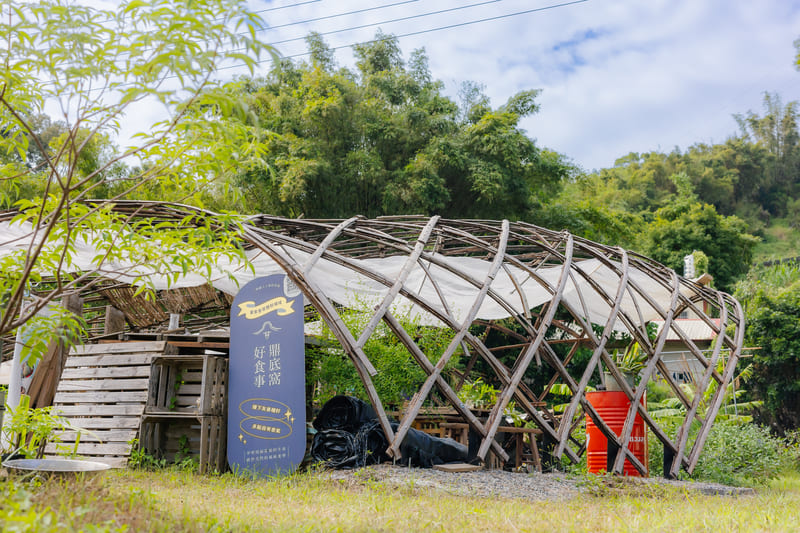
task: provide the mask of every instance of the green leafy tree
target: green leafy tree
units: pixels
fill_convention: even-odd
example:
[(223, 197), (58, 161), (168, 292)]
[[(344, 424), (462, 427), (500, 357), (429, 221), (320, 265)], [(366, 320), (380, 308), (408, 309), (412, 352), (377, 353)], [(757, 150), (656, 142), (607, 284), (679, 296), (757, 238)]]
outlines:
[[(176, 188), (191, 200), (209, 184), (253, 157), (252, 128), (219, 120), (242, 109), (214, 80), (221, 66), (243, 64), (252, 67), (261, 53), (269, 50), (255, 38), (255, 31), (263, 22), (236, 0), (124, 2), (116, 10), (101, 10), (63, 0), (36, 2), (0, 2), (0, 31), (3, 56), (0, 75), (0, 179), (7, 204), (16, 184), (35, 182), (38, 195), (16, 202), (18, 224), (29, 224), (35, 243), (0, 257), (0, 336), (34, 319), (38, 312), (64, 292), (97, 279), (96, 271), (110, 260), (123, 258), (174, 275), (191, 270), (207, 273), (219, 253), (237, 253), (230, 232), (217, 232), (227, 221), (187, 220), (182, 224), (130, 218), (87, 199), (105, 194), (115, 201), (134, 198), (144, 189)], [(121, 152), (113, 150), (108, 141), (137, 104), (163, 109), (161, 119)], [(97, 251), (90, 271), (74, 273), (75, 245), (82, 240)], [(41, 117), (46, 104), (63, 111), (49, 126)], [(137, 161), (139, 170), (121, 175), (113, 172), (127, 161)], [(39, 287), (34, 298), (26, 298), (32, 283), (48, 279), (55, 280)]]
[(644, 254), (678, 271), (682, 269), (683, 257), (697, 250), (706, 254), (709, 262), (709, 273), (714, 277), (715, 283), (720, 289), (731, 291), (735, 282), (747, 273), (752, 260), (753, 250), (759, 239), (749, 234), (745, 222), (734, 216), (727, 217), (720, 215), (712, 205), (684, 200), (658, 210), (655, 218), (642, 233), (639, 248)]
[[(45, 185), (46, 173), (42, 172), (46, 164), (46, 156), (52, 156), (50, 149), (51, 141), (65, 132), (67, 127), (61, 122), (53, 121), (47, 114), (40, 114), (25, 118), (29, 125), (31, 132), (22, 132), (27, 138), (27, 151), (21, 154), (17, 151), (5, 152), (0, 152), (0, 162), (7, 165), (14, 164), (22, 168), (26, 167), (32, 171), (26, 176), (21, 176), (13, 180), (0, 180), (0, 208), (10, 208), (20, 199), (32, 199), (42, 195)], [(13, 130), (10, 125), (3, 128), (3, 137), (9, 137)], [(38, 139), (38, 143), (32, 140), (34, 136)]]
[(744, 139), (752, 141), (766, 150), (769, 156), (764, 165), (764, 183), (760, 191), (760, 202), (764, 208), (772, 214), (780, 216), (785, 215), (787, 198), (796, 197), (800, 192), (797, 184), (800, 171), (800, 131), (798, 131), (798, 102), (794, 101), (788, 103), (784, 106), (780, 97), (776, 94), (764, 93), (764, 115), (760, 116), (751, 111), (743, 115), (735, 115)]
[[(713, 205), (721, 214), (728, 215), (735, 214), (747, 216), (749, 224), (763, 217), (759, 212), (761, 208), (760, 200), (764, 183), (763, 177), (767, 154), (763, 148), (740, 137), (732, 137), (722, 144), (708, 145), (700, 143), (693, 146), (686, 152), (684, 171), (690, 176), (698, 197), (705, 202)], [(748, 216), (755, 213), (755, 217)]]
[(759, 228), (769, 221), (770, 214), (768, 198), (775, 194), (768, 178), (770, 166), (774, 158), (763, 143), (758, 143), (748, 136), (730, 137), (722, 144), (695, 144), (684, 152), (676, 149), (669, 153), (652, 152), (643, 154), (632, 153), (618, 160), (612, 168), (604, 169), (584, 177), (576, 186), (592, 197), (594, 204), (628, 212), (651, 213), (673, 202), (676, 196), (682, 196), (673, 176), (687, 176), (681, 181), (683, 188), (690, 184), (695, 195), (703, 202), (713, 205), (719, 213), (727, 216), (735, 214), (743, 218), (754, 228)]
[(490, 107), (479, 86), (467, 83), (461, 107), (443, 94), (443, 84), (432, 79), (424, 50), (415, 51), (406, 65), (395, 38), (379, 33), (373, 41), (355, 47), (356, 70), (337, 68), (332, 52), (317, 33), (307, 37), (311, 56), (309, 62), (283, 62), (264, 79), (241, 81), (237, 91), (250, 105), (263, 129), (271, 133), (262, 140), (263, 164), (242, 171), (235, 183), (242, 190), (243, 210), (270, 212), (287, 216), (346, 217), (359, 213), (370, 217), (387, 214), (440, 214), (451, 217), (526, 218), (537, 197), (549, 197), (557, 191), (570, 168), (559, 155), (540, 149), (519, 127), (520, 118), (537, 111), (536, 91), (522, 91), (496, 110)]
[(746, 316), (746, 345), (759, 347), (753, 353), (754, 375), (751, 384), (758, 398), (764, 401), (764, 421), (783, 431), (800, 427), (800, 266), (796, 263), (782, 263), (774, 266), (755, 268), (737, 286), (735, 295), (743, 305)]
[(559, 196), (551, 202), (543, 203), (537, 208), (532, 209), (528, 220), (540, 226), (555, 229), (565, 229), (576, 235), (601, 243), (632, 248), (635, 244), (638, 233), (646, 225), (641, 215), (605, 206), (590, 200), (591, 196), (575, 200)]
[(795, 40), (794, 45), (796, 50), (795, 61), (795, 66), (799, 71), (800, 69), (800, 39), (796, 39), (798, 40)]

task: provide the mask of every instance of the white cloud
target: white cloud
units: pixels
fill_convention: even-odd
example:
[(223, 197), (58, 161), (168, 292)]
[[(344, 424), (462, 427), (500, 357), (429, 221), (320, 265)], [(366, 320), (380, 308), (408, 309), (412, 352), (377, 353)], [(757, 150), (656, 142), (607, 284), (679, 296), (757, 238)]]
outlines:
[[(538, 143), (566, 154), (586, 169), (605, 167), (630, 151), (685, 149), (695, 142), (720, 142), (737, 131), (731, 114), (760, 109), (763, 91), (777, 91), (785, 101), (800, 100), (800, 72), (794, 71), (794, 39), (800, 36), (800, 3), (796, 0), (725, 1), (667, 0), (590, 0), (583, 3), (403, 38), (399, 40), (406, 59), (414, 48), (426, 47), (433, 76), (445, 82), (447, 93), (455, 98), (460, 82), (471, 80), (483, 84), (496, 107), (518, 91), (535, 88), (542, 89), (540, 114), (524, 119), (523, 126)], [(398, 35), (553, 5), (557, 0), (504, 0), (468, 9), (392, 23), (387, 20), (472, 4), (479, 0), (418, 0), (389, 8), (274, 29), (261, 34), (268, 43), (305, 36), (311, 30), (326, 32), (379, 22), (384, 31)], [(365, 0), (322, 0), (309, 4), (261, 14), (273, 26), (376, 6)], [(376, 26), (325, 36), (326, 41), (335, 48), (372, 38)], [(283, 55), (303, 54), (306, 45), (300, 40), (278, 45)], [(254, 10), (298, 3), (297, 0), (251, 1)], [(338, 63), (349, 67), (353, 62), (351, 50), (337, 50)], [(144, 122), (133, 116), (127, 129), (142, 129)], [(383, 0), (386, 5), (400, 0)]]

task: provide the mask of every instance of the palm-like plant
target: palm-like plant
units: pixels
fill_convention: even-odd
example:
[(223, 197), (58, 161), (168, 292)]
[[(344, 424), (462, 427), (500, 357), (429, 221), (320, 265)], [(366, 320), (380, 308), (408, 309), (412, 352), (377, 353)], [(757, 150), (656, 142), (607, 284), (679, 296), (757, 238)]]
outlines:
[[(752, 412), (764, 403), (761, 401), (749, 401), (743, 402), (737, 401), (748, 392), (740, 387), (753, 376), (753, 364), (746, 366), (726, 388), (723, 398), (723, 407), (717, 415), (717, 420), (744, 424), (752, 421)], [(671, 397), (659, 402), (648, 403), (648, 411), (655, 420), (663, 422), (679, 424), (683, 422), (686, 414), (686, 408), (678, 397)], [(718, 383), (712, 379), (710, 386), (703, 392), (698, 409), (698, 415), (703, 418), (718, 387)], [(687, 398), (692, 402), (697, 392), (694, 385), (685, 383), (679, 386)], [(717, 369), (722, 372), (724, 362), (720, 361)]]
[(613, 358), (614, 363), (623, 374), (634, 376), (638, 375), (642, 370), (646, 364), (648, 354), (642, 350), (638, 342), (631, 342), (624, 352), (616, 351)]

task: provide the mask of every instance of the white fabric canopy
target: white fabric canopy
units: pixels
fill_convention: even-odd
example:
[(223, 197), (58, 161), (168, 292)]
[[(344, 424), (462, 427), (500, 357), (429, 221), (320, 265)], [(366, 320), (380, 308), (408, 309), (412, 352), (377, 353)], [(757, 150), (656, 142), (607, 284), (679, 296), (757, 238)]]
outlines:
[[(225, 257), (216, 258), (216, 270), (209, 278), (193, 273), (178, 276), (172, 283), (166, 275), (145, 266), (136, 266), (116, 261), (107, 262), (97, 268), (97, 251), (84, 240), (75, 243), (69, 267), (73, 271), (97, 270), (100, 275), (119, 281), (134, 284), (146, 276), (148, 285), (157, 290), (180, 288), (203, 285), (209, 282), (217, 289), (232, 295), (252, 279), (282, 272), (281, 267), (264, 252), (255, 249), (247, 252), (247, 263)], [(443, 315), (451, 315), (459, 323), (466, 318), (491, 267), (491, 262), (478, 258), (445, 256), (434, 254), (430, 260), (420, 260), (436, 281), (441, 297), (419, 262), (411, 270), (404, 284), (405, 290), (416, 294), (420, 300)], [(382, 258), (348, 260), (354, 269), (323, 258), (317, 261), (307, 277), (324, 294), (334, 302), (347, 307), (372, 308), (381, 302), (394, 282), (399, 278), (408, 258), (402, 255)], [(525, 313), (551, 299), (563, 270), (562, 266), (545, 267), (535, 271), (535, 277), (515, 265), (506, 263), (496, 276), (489, 288), (513, 307), (510, 311), (489, 295), (481, 303), (476, 318), (494, 320)], [(617, 298), (621, 266), (614, 262), (617, 272), (597, 259), (576, 261), (563, 294), (563, 301), (576, 315), (603, 326), (613, 308), (608, 304)], [(30, 245), (31, 225), (0, 223), (0, 258)], [(646, 273), (636, 269), (629, 269), (629, 280), (652, 299), (663, 311), (669, 308), (671, 291)], [(636, 291), (629, 287), (622, 298), (621, 307), (628, 317), (640, 317), (642, 323), (664, 317)], [(421, 324), (440, 325), (440, 320), (406, 298), (395, 298), (392, 308), (396, 313), (418, 320)], [(280, 248), (299, 265), (305, 265), (311, 254), (294, 249)], [(590, 278), (606, 293), (604, 298), (586, 279)], [(387, 283), (380, 282), (356, 270), (373, 273)], [(613, 329), (628, 330), (622, 323), (614, 323)], [(460, 272), (476, 282), (471, 283), (454, 272)], [(689, 295), (691, 288), (683, 287), (682, 292)]]

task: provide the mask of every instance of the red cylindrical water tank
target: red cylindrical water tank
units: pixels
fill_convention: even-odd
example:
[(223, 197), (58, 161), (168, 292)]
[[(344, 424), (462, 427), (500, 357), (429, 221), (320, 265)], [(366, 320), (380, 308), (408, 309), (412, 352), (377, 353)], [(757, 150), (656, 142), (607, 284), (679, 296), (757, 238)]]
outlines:
[[(624, 392), (618, 391), (598, 391), (585, 393), (587, 399), (605, 422), (617, 435), (621, 434), (630, 405), (630, 401)], [(587, 415), (586, 420), (587, 454), (588, 471), (592, 473), (598, 473), (606, 471), (607, 465), (607, 438), (595, 424), (593, 420)], [(637, 412), (629, 442), (629, 448), (634, 454), (647, 468), (648, 464), (648, 455), (646, 429), (643, 420)], [(640, 476), (640, 474), (626, 457), (624, 465), (624, 474), (628, 476)], [(645, 404), (645, 396), (641, 401)]]

